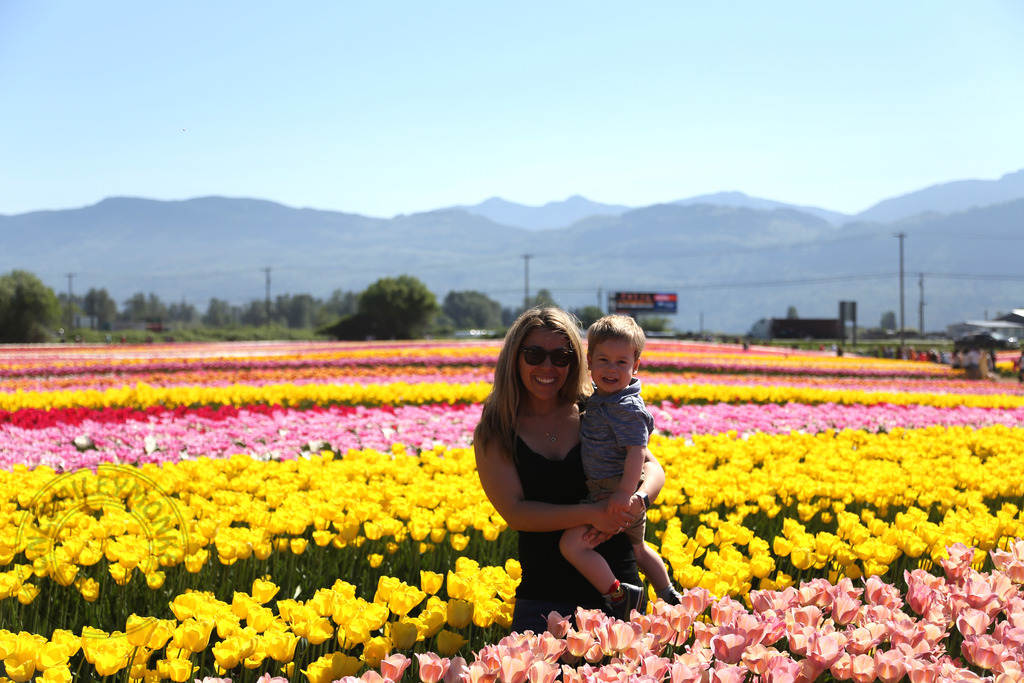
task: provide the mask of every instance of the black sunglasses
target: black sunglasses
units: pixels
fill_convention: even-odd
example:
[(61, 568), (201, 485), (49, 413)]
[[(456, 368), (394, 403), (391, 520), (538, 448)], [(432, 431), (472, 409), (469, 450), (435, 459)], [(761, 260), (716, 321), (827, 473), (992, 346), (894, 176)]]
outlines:
[(550, 358), (552, 365), (556, 367), (565, 367), (569, 365), (574, 358), (574, 354), (571, 349), (561, 348), (550, 350), (545, 349), (539, 346), (531, 346), (520, 349), (526, 363), (532, 366), (536, 366), (542, 364), (546, 358)]

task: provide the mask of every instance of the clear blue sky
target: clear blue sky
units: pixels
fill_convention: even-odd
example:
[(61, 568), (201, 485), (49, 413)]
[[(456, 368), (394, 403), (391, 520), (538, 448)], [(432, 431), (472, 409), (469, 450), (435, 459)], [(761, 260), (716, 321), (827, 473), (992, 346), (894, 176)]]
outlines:
[(639, 206), (726, 190), (854, 214), (886, 198), (955, 179), (992, 179), (1024, 167), (1024, 2), (939, 0), (838, 2), (646, 2), (298, 1), (0, 0), (0, 214), (81, 207), (114, 195), (176, 200), (211, 195), (268, 199), (285, 204), (387, 217), (498, 197), (534, 206), (580, 194), (596, 201)]

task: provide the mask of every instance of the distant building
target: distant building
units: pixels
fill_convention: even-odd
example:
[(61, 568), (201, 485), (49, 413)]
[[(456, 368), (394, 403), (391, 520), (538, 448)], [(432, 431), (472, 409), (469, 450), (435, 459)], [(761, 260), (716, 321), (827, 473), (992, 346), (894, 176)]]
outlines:
[(995, 320), (968, 320), (947, 326), (949, 336), (954, 339), (982, 332), (988, 332), (1008, 338), (1024, 338), (1024, 309), (1017, 309), (1012, 313)]

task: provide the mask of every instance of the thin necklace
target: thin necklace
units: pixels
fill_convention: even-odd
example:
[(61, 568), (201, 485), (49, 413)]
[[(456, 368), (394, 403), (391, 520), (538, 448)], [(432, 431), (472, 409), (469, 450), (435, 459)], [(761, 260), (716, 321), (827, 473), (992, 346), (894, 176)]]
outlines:
[(557, 440), (557, 431), (554, 433), (545, 432), (546, 435), (552, 443), (556, 442)]

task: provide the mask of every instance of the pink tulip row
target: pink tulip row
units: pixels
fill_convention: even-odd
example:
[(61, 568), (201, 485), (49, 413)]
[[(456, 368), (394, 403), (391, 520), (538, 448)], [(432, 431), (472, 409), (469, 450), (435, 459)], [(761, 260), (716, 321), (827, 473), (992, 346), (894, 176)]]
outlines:
[[(107, 463), (155, 463), (202, 456), (219, 458), (242, 452), (260, 458), (294, 458), (306, 451), (364, 449), (390, 451), (395, 443), (416, 451), (439, 446), (468, 447), (482, 407), (476, 404), (459, 406), (417, 405), (378, 408), (337, 406), (313, 410), (257, 407), (228, 410), (123, 411), (113, 420), (102, 420), (103, 411), (61, 414), (43, 413), (37, 423), (8, 424), (0, 433), (0, 467), (8, 469), (14, 464), (47, 465), (61, 471)], [(916, 405), (764, 404), (739, 404), (677, 405), (665, 402), (650, 406), (659, 433), (681, 438), (726, 432), (780, 434), (796, 432), (816, 433), (830, 429), (857, 429), (873, 432), (888, 431), (896, 427), (915, 428), (934, 426), (1024, 426), (1024, 409), (942, 408)]]
[(31, 467), (46, 465), (60, 471), (94, 467), (102, 463), (144, 464), (200, 457), (222, 458), (242, 452), (261, 459), (287, 459), (329, 448), (342, 453), (352, 449), (390, 450), (395, 443), (417, 450), (430, 449), (437, 445), (456, 447), (469, 445), (473, 428), (480, 417), (480, 406), (412, 405), (380, 408), (336, 406), (320, 410), (242, 409), (223, 418), (212, 412), (170, 411), (152, 414), (138, 413), (139, 419), (108, 422), (89, 419), (67, 422), (51, 422), (41, 428), (10, 426), (0, 431), (0, 468), (9, 469), (17, 462)]
[(742, 404), (674, 405), (669, 402), (649, 406), (659, 431), (675, 438), (735, 431), (739, 434), (755, 433), (782, 434), (793, 432), (817, 433), (831, 429), (857, 429), (874, 433), (885, 432), (897, 427), (912, 429), (933, 426), (970, 426), (978, 428), (995, 425), (1014, 427), (1024, 426), (1024, 408), (999, 409), (963, 407), (945, 408), (911, 404), (848, 405), (829, 403), (810, 405), (793, 403), (777, 404)]
[[(827, 676), (839, 681), (898, 683), (1016, 683), (1024, 679), (1024, 598), (1019, 587), (1024, 580), (1024, 542), (1018, 540), (1007, 549), (991, 552), (996, 570), (985, 574), (971, 568), (976, 551), (960, 544), (949, 547), (944, 578), (918, 570), (907, 574), (906, 601), (897, 588), (871, 576), (860, 588), (847, 578), (834, 585), (820, 578), (782, 591), (751, 592), (751, 610), (729, 597), (714, 601), (705, 589), (686, 590), (679, 606), (656, 602), (650, 614), (633, 613), (632, 622), (616, 621), (597, 611), (579, 610), (569, 617), (551, 612), (546, 633), (514, 633), (495, 644), (482, 647), (469, 663), (461, 657), (444, 658), (432, 653), (416, 655), (421, 683), (555, 683), (616, 683), (634, 681), (675, 683), (812, 682)], [(381, 683), (400, 680), (412, 661), (403, 654), (394, 654), (360, 677), (339, 678), (342, 683)]]
[(764, 386), (808, 388), (878, 392), (989, 395), (1003, 394), (1014, 395), (1024, 395), (1024, 386), (1012, 382), (978, 381), (953, 378), (939, 379), (887, 378), (817, 377), (806, 374), (780, 375), (736, 374), (709, 374), (687, 373), (672, 374), (647, 372), (641, 367), (642, 378), (645, 384), (686, 384), (736, 386)]

